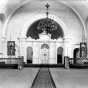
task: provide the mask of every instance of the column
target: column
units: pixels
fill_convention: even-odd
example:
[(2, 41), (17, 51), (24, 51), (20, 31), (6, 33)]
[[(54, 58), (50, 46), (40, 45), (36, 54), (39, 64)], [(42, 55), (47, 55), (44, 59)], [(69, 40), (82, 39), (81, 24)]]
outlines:
[(52, 64), (56, 64), (57, 63), (56, 58), (56, 44), (54, 42), (50, 42), (49, 55), (49, 63)]

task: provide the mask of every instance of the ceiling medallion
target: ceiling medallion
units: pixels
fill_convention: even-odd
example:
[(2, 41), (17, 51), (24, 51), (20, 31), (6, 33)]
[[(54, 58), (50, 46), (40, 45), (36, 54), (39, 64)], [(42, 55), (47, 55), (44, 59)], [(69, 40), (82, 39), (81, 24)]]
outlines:
[(49, 18), (49, 9), (50, 5), (48, 3), (45, 5), (46, 9), (46, 18), (45, 18), (41, 20), (40, 21), (37, 27), (38, 30), (42, 30), (42, 32), (50, 33), (54, 30), (57, 30), (57, 24), (53, 19)]

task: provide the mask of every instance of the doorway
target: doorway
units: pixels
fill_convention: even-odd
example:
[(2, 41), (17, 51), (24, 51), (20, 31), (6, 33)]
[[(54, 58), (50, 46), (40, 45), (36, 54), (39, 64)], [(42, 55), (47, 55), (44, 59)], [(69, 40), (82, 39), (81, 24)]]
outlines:
[(74, 60), (74, 64), (76, 64), (76, 61), (79, 57), (80, 59), (80, 48), (75, 48), (73, 54)]
[(33, 48), (31, 47), (27, 47), (27, 63), (32, 63), (33, 57)]
[(48, 64), (49, 62), (49, 45), (47, 44), (42, 44), (41, 47), (41, 64)]
[(57, 64), (62, 64), (63, 54), (63, 48), (62, 47), (58, 47), (57, 50)]

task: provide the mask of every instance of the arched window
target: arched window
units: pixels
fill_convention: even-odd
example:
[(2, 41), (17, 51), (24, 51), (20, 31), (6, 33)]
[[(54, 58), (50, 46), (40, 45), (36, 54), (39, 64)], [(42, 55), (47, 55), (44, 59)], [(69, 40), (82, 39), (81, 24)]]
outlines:
[(41, 47), (41, 49), (45, 49), (43, 48), (49, 49), (49, 48), (48, 44), (43, 44)]

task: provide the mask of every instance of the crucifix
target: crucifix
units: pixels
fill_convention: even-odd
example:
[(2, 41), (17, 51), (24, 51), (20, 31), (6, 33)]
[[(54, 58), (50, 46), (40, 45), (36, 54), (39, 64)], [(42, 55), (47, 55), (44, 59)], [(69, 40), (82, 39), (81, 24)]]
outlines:
[(46, 13), (48, 19), (49, 12), (48, 12), (50, 5), (48, 3), (44, 6), (46, 7)]

